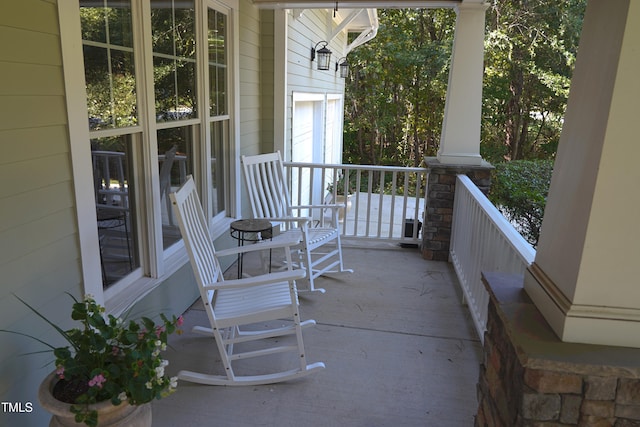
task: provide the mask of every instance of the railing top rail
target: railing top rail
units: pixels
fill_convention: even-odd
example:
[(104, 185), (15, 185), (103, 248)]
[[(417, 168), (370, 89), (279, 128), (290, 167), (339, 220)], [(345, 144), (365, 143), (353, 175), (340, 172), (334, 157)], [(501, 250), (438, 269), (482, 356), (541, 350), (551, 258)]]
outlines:
[(381, 171), (417, 172), (424, 172), (428, 170), (425, 168), (415, 167), (393, 166), (364, 165), (342, 164), (313, 163), (305, 162), (283, 162), (284, 166), (291, 167), (307, 167), (329, 169), (340, 169), (361, 170), (370, 171), (368, 170)]
[(478, 188), (469, 177), (463, 174), (458, 174), (457, 177), (459, 182), (472, 196), (483, 210), (487, 213), (488, 217), (502, 232), (514, 248), (523, 258), (529, 264), (533, 262), (535, 258), (536, 251), (522, 236)]

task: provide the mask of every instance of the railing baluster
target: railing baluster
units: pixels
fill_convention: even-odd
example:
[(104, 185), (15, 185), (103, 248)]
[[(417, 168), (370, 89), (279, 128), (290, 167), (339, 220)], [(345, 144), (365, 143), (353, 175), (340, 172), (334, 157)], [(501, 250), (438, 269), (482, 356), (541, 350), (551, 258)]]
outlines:
[[(383, 210), (384, 192), (385, 178), (386, 176), (385, 171), (380, 171), (379, 184), (379, 191), (378, 196), (379, 194), (378, 210), (379, 212), (378, 217), (377, 232), (376, 237), (379, 238), (382, 236), (382, 228), (385, 218), (383, 218)], [(392, 226), (391, 220), (389, 225)]]
[[(423, 168), (412, 168), (362, 165), (339, 165), (312, 163), (285, 162), (288, 180), (291, 184), (291, 198), (293, 204), (308, 204), (325, 203), (328, 184), (333, 184), (333, 203), (337, 202), (336, 195), (349, 193), (349, 189), (353, 189), (351, 210), (347, 215), (340, 227), (343, 237), (399, 242), (417, 243), (420, 239), (418, 228), (414, 227), (412, 236), (404, 237), (404, 225), (407, 219), (413, 217), (415, 225), (421, 220), (420, 213), (424, 210), (426, 197), (426, 183), (427, 171)], [(364, 192), (362, 186), (364, 178), (368, 180)], [(398, 185), (402, 185), (402, 192), (398, 194)], [(320, 223), (327, 220), (321, 214)], [(343, 177), (341, 185), (335, 185)], [(379, 178), (379, 185), (373, 183)], [(395, 205), (402, 202), (402, 208)], [(388, 181), (390, 188), (385, 191)]]
[[(392, 173), (391, 197), (391, 210), (389, 222), (390, 224), (388, 238), (391, 238), (394, 234), (394, 230), (395, 224), (394, 220), (395, 216), (395, 204), (396, 200), (397, 180), (397, 175), (398, 171), (394, 170)], [(402, 231), (400, 236), (403, 236)]]
[(401, 232), (404, 236), (404, 230), (406, 226), (406, 220), (408, 200), (409, 177), (410, 176), (406, 173), (404, 174), (403, 195), (402, 220), (402, 223)]
[(372, 186), (374, 177), (373, 176), (373, 171), (369, 170), (368, 172), (367, 191), (367, 203), (365, 227), (365, 235), (370, 238), (370, 221), (372, 206)]
[(450, 255), (464, 295), (463, 299), (468, 305), (480, 339), (483, 340), (486, 327), (488, 295), (481, 281), (481, 271), (500, 271), (511, 273), (522, 274), (535, 257), (535, 251), (469, 179), (463, 175), (459, 175), (456, 182)]

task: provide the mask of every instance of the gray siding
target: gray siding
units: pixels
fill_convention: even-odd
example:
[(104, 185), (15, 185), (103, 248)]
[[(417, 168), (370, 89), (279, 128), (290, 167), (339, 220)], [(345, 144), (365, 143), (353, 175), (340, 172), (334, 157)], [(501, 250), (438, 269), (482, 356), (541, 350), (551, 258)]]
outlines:
[[(65, 326), (69, 325), (69, 310), (59, 308), (70, 307), (70, 299), (64, 292), (81, 295), (81, 278), (68, 138), (61, 53), (56, 3), (51, 1), (24, 0), (17, 2), (5, 1), (0, 19), (0, 151), (0, 219), (0, 328), (24, 331), (56, 343), (55, 335), (16, 301), (13, 293), (27, 300), (49, 317)], [(49, 416), (37, 406), (36, 391), (41, 378), (54, 367), (45, 365), (52, 355), (20, 355), (26, 352), (43, 349), (29, 340), (6, 334), (0, 334), (0, 374), (2, 378), (0, 393), (1, 401), (34, 403), (34, 412), (29, 414), (2, 414), (5, 425), (41, 426)]]
[(261, 130), (262, 152), (272, 152), (274, 148), (274, 86), (274, 14), (273, 10), (261, 10), (260, 15), (261, 47), (260, 51), (261, 57), (261, 71), (260, 69), (261, 83), (260, 93), (261, 99)]
[(260, 70), (261, 41), (260, 36), (260, 11), (248, 0), (241, 0), (239, 21), (240, 29), (239, 51), (240, 103), (240, 138), (241, 150), (243, 154), (252, 154), (260, 152), (261, 134), (260, 99), (261, 101)]
[[(324, 94), (343, 94), (345, 81), (334, 70), (335, 62), (342, 57), (346, 47), (346, 35), (344, 31), (336, 36), (327, 47), (332, 51), (330, 69), (325, 71), (317, 71), (317, 63), (310, 60), (310, 51), (320, 40), (328, 41), (335, 24), (331, 19), (332, 10), (323, 9), (308, 9), (300, 17), (289, 16), (288, 41), (288, 73), (286, 122), (287, 126), (286, 133), (287, 143), (291, 144), (292, 104), (293, 92), (308, 92)], [(332, 27), (328, 28), (328, 22), (332, 22)]]

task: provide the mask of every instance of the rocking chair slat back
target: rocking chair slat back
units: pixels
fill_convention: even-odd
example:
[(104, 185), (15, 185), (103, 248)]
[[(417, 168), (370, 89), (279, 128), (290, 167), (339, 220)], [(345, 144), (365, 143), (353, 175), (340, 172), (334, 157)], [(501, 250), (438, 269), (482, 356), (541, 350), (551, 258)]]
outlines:
[(195, 275), (197, 280), (200, 285), (210, 284), (224, 280), (219, 262), (215, 254), (215, 249), (210, 238), (207, 220), (202, 210), (200, 202), (193, 179), (189, 178), (183, 187), (184, 191), (173, 193), (171, 198), (175, 200), (174, 205), (179, 212), (179, 220), (181, 232), (189, 255), (192, 260)]
[(275, 218), (287, 216), (291, 216), (289, 193), (281, 164), (279, 153), (273, 153), (271, 154), (259, 155), (256, 163), (245, 164), (245, 176), (247, 180), (247, 186), (250, 192), (250, 196), (252, 211), (254, 218), (264, 218), (268, 217)]
[[(268, 219), (285, 230), (289, 234), (297, 233), (303, 237), (301, 243), (297, 248), (298, 266), (306, 269), (309, 282), (309, 290), (324, 292), (322, 288), (315, 288), (314, 280), (324, 274), (353, 271), (344, 268), (338, 223), (338, 213), (339, 205), (321, 205), (291, 206), (291, 201), (283, 164), (280, 152), (251, 156), (242, 156), (243, 170), (251, 204), (253, 217), (259, 219)], [(314, 227), (312, 219), (315, 211), (316, 218), (325, 214), (327, 210), (331, 211), (333, 219), (329, 225), (324, 223)], [(302, 216), (305, 211), (311, 216), (307, 217)]]

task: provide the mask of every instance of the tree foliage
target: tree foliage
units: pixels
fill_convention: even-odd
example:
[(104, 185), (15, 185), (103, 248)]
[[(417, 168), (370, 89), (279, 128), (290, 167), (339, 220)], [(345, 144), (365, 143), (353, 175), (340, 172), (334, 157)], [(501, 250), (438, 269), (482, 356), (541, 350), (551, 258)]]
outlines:
[[(349, 63), (354, 71), (346, 86), (344, 161), (350, 163), (417, 166), (425, 155), (435, 155), (439, 144), (448, 79), (449, 65), (455, 27), (455, 12), (447, 9), (392, 9), (378, 11), (380, 25), (377, 37), (349, 53)], [(481, 155), (492, 163), (521, 159), (553, 158), (558, 144), (581, 27), (586, 0), (493, 0), (486, 16), (486, 32)]]
[(401, 9), (379, 10), (380, 29), (374, 39), (350, 53), (349, 61), (353, 74), (346, 86), (345, 130), (344, 139), (344, 161), (348, 163), (417, 166), (425, 155), (432, 155), (436, 153), (442, 122), (449, 60), (451, 53), (455, 15), (451, 10)]
[[(559, 140), (587, 0), (493, 0), (486, 14), (485, 61), (483, 92), (483, 110), (480, 151), (483, 158), (496, 165), (491, 196), (492, 200), (533, 245), (537, 243), (554, 158)], [(349, 53), (349, 61), (355, 72), (346, 85), (344, 159), (346, 163), (417, 166), (425, 155), (436, 155), (440, 139), (455, 25), (455, 13), (449, 9), (379, 10), (380, 27), (375, 39)], [(544, 161), (519, 161), (548, 159)]]
[(497, 164), (492, 176), (492, 186), (490, 191), (489, 198), (507, 218), (515, 225), (518, 230), (533, 246), (537, 245), (554, 163), (550, 160), (520, 160)]
[(519, 0), (499, 1), (495, 0), (487, 12), (487, 32), (485, 46), (485, 65), (481, 155), (492, 163), (507, 160), (551, 158), (555, 155), (560, 135), (581, 28), (586, 0)]

